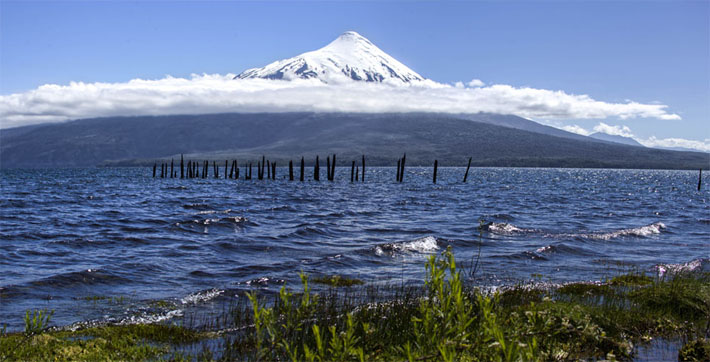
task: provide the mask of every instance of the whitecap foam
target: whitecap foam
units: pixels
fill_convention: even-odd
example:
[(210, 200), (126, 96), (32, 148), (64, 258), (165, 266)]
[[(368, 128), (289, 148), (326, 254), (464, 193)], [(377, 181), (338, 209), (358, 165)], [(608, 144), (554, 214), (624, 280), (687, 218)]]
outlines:
[(507, 223), (498, 223), (492, 222), (485, 225), (484, 224), (483, 229), (490, 232), (500, 234), (510, 234), (522, 232), (526, 230), (516, 227), (515, 225)]
[(224, 290), (216, 289), (212, 289), (203, 291), (191, 294), (185, 297), (180, 300), (182, 304), (195, 304), (205, 302), (215, 298), (224, 293)]
[(657, 222), (655, 223), (635, 228), (631, 228), (602, 233), (581, 234), (573, 235), (586, 238), (593, 239), (608, 240), (620, 237), (629, 236), (633, 236), (646, 237), (654, 235), (659, 234), (666, 228), (666, 225), (661, 222)]
[(539, 253), (543, 253), (554, 250), (552, 245), (548, 245), (539, 248), (535, 250), (535, 252)]
[(174, 318), (183, 316), (184, 314), (183, 310), (179, 309), (175, 309), (164, 313), (152, 314), (145, 314), (134, 316), (130, 316), (120, 321), (118, 324), (122, 325), (141, 324), (152, 324), (162, 322)]
[(703, 266), (703, 259), (696, 259), (685, 263), (671, 264), (657, 264), (654, 268), (657, 272), (659, 277), (661, 277), (668, 273), (674, 274), (677, 273), (692, 272), (701, 269)]
[(382, 255), (386, 253), (403, 252), (409, 252), (426, 253), (435, 251), (439, 249), (438, 243), (435, 237), (431, 236), (428, 236), (407, 242), (386, 244), (375, 247), (375, 253), (378, 255)]

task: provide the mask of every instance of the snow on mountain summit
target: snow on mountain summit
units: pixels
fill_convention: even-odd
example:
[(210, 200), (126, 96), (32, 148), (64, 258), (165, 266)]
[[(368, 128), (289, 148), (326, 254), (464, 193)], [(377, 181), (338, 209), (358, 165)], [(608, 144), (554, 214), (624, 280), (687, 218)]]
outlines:
[(304, 53), (292, 58), (277, 61), (260, 68), (249, 69), (236, 76), (235, 79), (263, 78), (288, 80), (301, 78), (305, 79), (314, 78), (326, 83), (335, 82), (346, 79), (355, 81), (409, 83), (424, 81), (424, 78), (406, 66), (384, 52), (367, 39), (354, 31), (347, 31), (329, 44), (322, 48), (314, 51)]

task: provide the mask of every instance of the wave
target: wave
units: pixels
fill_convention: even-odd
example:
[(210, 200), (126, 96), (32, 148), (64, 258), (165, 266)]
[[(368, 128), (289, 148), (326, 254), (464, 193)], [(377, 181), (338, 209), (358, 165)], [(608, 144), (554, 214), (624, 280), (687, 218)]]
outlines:
[[(665, 224), (661, 222), (654, 223), (634, 228), (628, 228), (610, 231), (605, 231), (585, 233), (544, 233), (543, 237), (556, 238), (579, 238), (588, 239), (607, 240), (630, 236), (641, 237), (648, 237), (653, 235), (660, 234), (667, 228)], [(537, 229), (521, 228), (512, 224), (506, 223), (497, 223), (491, 222), (482, 226), (481, 229), (495, 234), (506, 235), (510, 235), (528, 233), (543, 233)]]
[(98, 269), (87, 269), (80, 271), (63, 273), (54, 275), (38, 280), (30, 282), (31, 285), (36, 286), (66, 287), (79, 284), (80, 285), (113, 284), (127, 283), (129, 280), (120, 276)]
[(161, 313), (147, 313), (139, 315), (128, 316), (117, 323), (117, 324), (122, 325), (145, 324), (153, 324), (158, 323), (178, 317), (182, 317), (184, 314), (183, 310), (179, 309), (176, 309)]
[(431, 235), (411, 241), (398, 243), (390, 243), (376, 246), (374, 250), (376, 255), (393, 254), (399, 252), (409, 252), (426, 253), (435, 251), (439, 249), (438, 240)]
[(180, 300), (181, 304), (194, 304), (203, 303), (211, 300), (219, 296), (226, 291), (219, 289), (210, 289), (208, 290), (202, 291), (190, 294), (188, 296), (184, 297)]
[(706, 269), (710, 269), (710, 258), (702, 258), (700, 259), (695, 259), (691, 261), (685, 263), (669, 264), (659, 264), (654, 267), (660, 278), (661, 277), (668, 273), (673, 274), (689, 272), (698, 271), (705, 271)]
[(607, 232), (580, 234), (570, 234), (570, 236), (580, 237), (590, 239), (608, 240), (626, 236), (630, 236), (647, 237), (653, 235), (660, 234), (664, 228), (666, 230), (666, 225), (660, 222), (655, 223), (635, 228), (630, 228)]
[(252, 226), (257, 224), (251, 222), (246, 218), (242, 216), (230, 216), (226, 217), (219, 217), (199, 219), (195, 219), (183, 222), (176, 222), (174, 225), (179, 228), (186, 230), (196, 231), (195, 228), (199, 228), (199, 232), (203, 232), (208, 226), (220, 227), (218, 226), (227, 227), (239, 227)]
[(536, 230), (531, 229), (526, 229), (520, 228), (512, 224), (508, 223), (499, 223), (491, 222), (483, 225), (479, 227), (481, 230), (491, 232), (496, 234), (509, 235), (517, 233), (532, 232)]
[(284, 284), (286, 280), (265, 277), (262, 277), (254, 279), (244, 282), (244, 284), (252, 286), (256, 286), (257, 285), (262, 286), (266, 286), (270, 284), (271, 283), (280, 284)]
[(545, 261), (550, 260), (553, 254), (570, 255), (581, 256), (594, 256), (598, 254), (591, 250), (578, 246), (567, 245), (562, 243), (557, 244), (553, 244), (540, 247), (532, 251), (528, 250), (508, 255), (496, 255), (495, 257), (503, 258), (522, 259), (543, 260)]

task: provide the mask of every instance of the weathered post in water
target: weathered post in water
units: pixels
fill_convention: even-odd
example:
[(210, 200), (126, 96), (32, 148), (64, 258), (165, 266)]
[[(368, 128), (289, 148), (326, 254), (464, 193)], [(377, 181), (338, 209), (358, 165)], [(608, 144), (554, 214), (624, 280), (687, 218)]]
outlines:
[(333, 159), (331, 172), (330, 177), (330, 181), (334, 181), (335, 172), (336, 162), (336, 154), (333, 154)]
[(153, 178), (157, 177), (156, 176), (156, 173), (157, 163), (158, 162), (154, 163), (153, 170)]
[(355, 162), (353, 159), (351, 169), (351, 183), (355, 182), (354, 181), (355, 167)]
[(327, 173), (326, 177), (329, 182), (330, 180), (331, 166), (330, 162), (330, 158), (331, 157), (327, 156)]
[(435, 185), (437, 178), (437, 172), (438, 164), (438, 160), (435, 160), (434, 166), (433, 177), (433, 182)]
[(293, 163), (291, 159), (289, 162), (289, 181), (293, 181), (294, 180), (293, 171)]
[(699, 191), (701, 190), (702, 176), (702, 169), (699, 169), (699, 174), (698, 185), (697, 190)]
[(401, 166), (400, 164), (402, 163), (402, 159), (400, 158), (401, 159), (397, 160), (397, 176), (395, 178), (396, 182), (399, 182), (399, 171)]
[(174, 159), (171, 158), (170, 173), (170, 177), (173, 178), (174, 176)]
[(357, 181), (359, 177), (359, 166), (356, 166), (355, 175), (355, 180)]
[(276, 180), (276, 164), (277, 163), (273, 162), (271, 164), (272, 169), (271, 172), (272, 180)]
[(467, 181), (467, 177), (469, 173), (469, 171), (471, 164), (472, 158), (470, 157), (468, 161), (468, 164), (463, 181), (463, 183), (466, 183)]
[(362, 173), (361, 182), (364, 182), (365, 180), (365, 157), (363, 154), (362, 159), (362, 169), (363, 169)]
[(180, 171), (180, 178), (183, 179), (184, 179), (184, 159), (183, 154), (181, 154)]
[(266, 165), (267, 169), (267, 180), (272, 179), (271, 174), (271, 164), (269, 160), (268, 159)]
[(235, 180), (238, 180), (239, 178), (239, 169), (237, 160), (234, 160), (235, 176)]
[(316, 156), (316, 159), (314, 167), (314, 179), (315, 181), (319, 181), (319, 156)]
[(406, 154), (405, 152), (401, 161), (401, 166), (399, 182), (403, 182), (404, 174), (405, 170)]
[(213, 168), (214, 178), (219, 178), (219, 170), (216, 164), (216, 160), (213, 160)]
[(300, 165), (300, 181), (303, 182), (304, 180), (304, 158), (302, 157)]

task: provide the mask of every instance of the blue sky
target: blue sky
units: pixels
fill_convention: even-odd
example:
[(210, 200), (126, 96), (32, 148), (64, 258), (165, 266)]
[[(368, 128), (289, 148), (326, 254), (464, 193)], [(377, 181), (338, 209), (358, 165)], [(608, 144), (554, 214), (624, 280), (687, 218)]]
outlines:
[(427, 78), (444, 83), (480, 79), (485, 83), (563, 91), (570, 94), (585, 94), (598, 101), (620, 103), (631, 100), (641, 103), (668, 105), (667, 112), (681, 116), (681, 121), (650, 118), (558, 119), (548, 121), (561, 126), (578, 125), (590, 131), (598, 123), (628, 127), (636, 137), (679, 138), (703, 141), (710, 138), (710, 1), (608, 2), (575, 1), (515, 2), (225, 2), (82, 2), (23, 2), (1, 1), (0, 21), (0, 95), (26, 92), (45, 84), (67, 85), (71, 82), (125, 82), (135, 78), (189, 77), (193, 73), (236, 73), (324, 46), (345, 30), (356, 30), (392, 56)]

